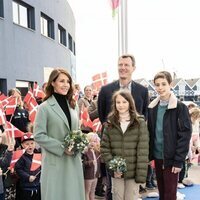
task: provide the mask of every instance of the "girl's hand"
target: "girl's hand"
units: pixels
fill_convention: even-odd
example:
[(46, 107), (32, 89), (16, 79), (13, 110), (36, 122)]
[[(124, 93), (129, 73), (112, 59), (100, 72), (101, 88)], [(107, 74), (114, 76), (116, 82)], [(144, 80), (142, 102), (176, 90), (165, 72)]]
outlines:
[(122, 172), (114, 172), (114, 178), (121, 178), (122, 174)]
[(172, 173), (176, 173), (175, 174), (180, 172), (181, 170), (181, 168), (173, 167), (172, 168)]

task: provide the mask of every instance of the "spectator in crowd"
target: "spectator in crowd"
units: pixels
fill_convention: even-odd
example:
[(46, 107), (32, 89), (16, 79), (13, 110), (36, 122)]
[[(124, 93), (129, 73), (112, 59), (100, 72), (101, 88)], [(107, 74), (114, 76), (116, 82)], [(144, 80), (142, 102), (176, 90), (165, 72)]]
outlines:
[(41, 166), (34, 170), (31, 170), (34, 152), (36, 144), (33, 138), (33, 134), (29, 132), (27, 132), (22, 136), (21, 140), (21, 144), (22, 146), (25, 150), (25, 152), (16, 163), (15, 168), (17, 174), (19, 178), (20, 198), (20, 200), (26, 200), (24, 199), (31, 200), (40, 200), (41, 198), (40, 185), (40, 176)]
[(87, 150), (84, 151), (83, 156), (83, 167), (84, 171), (85, 187), (86, 200), (95, 200), (95, 189), (97, 184), (97, 180), (100, 174), (100, 139), (96, 133), (91, 132), (87, 134), (87, 136), (89, 143)]
[[(87, 111), (93, 100), (92, 89), (93, 88), (89, 85), (86, 85), (88, 86), (85, 86), (84, 91), (84, 96), (78, 100), (79, 109), (80, 115), (81, 117), (81, 112), (85, 109), (87, 109)], [(92, 129), (90, 127), (86, 126), (83, 124), (81, 124), (81, 128), (82, 132), (87, 133), (92, 131)]]
[(166, 71), (161, 71), (154, 76), (154, 80), (155, 88), (159, 96), (150, 103), (148, 113), (148, 127), (150, 135), (150, 149), (149, 156), (150, 160), (155, 160), (155, 167), (159, 196), (160, 200), (176, 200), (177, 190), (178, 177), (187, 154), (189, 149), (189, 143), (191, 136), (192, 129), (191, 128), (191, 122), (187, 106), (178, 100), (175, 95), (171, 92), (172, 82), (172, 78), (170, 73)]
[(66, 199), (81, 200), (85, 200), (84, 182), (81, 157), (81, 154), (74, 155), (73, 151), (69, 151), (64, 145), (64, 139), (66, 135), (70, 134), (71, 131), (79, 129), (79, 114), (78, 107), (73, 97), (73, 85), (71, 75), (64, 69), (56, 68), (50, 74), (46, 89), (46, 95), (43, 103), (39, 107), (36, 116), (34, 127), (34, 139), (40, 146), (42, 150), (42, 159), (41, 182), (41, 196), (42, 200), (61, 200)]
[[(26, 132), (28, 131), (27, 128), (29, 122), (30, 122), (29, 118), (29, 114), (27, 110), (24, 107), (22, 99), (21, 92), (16, 88), (12, 88), (14, 89), (10, 89), (8, 93), (9, 96), (13, 96), (17, 98), (17, 105), (15, 111), (13, 115), (6, 115), (7, 121), (11, 121), (11, 122), (14, 126), (20, 130), (25, 133)], [(15, 149), (19, 148), (21, 145), (21, 138), (15, 138), (16, 142)]]
[[(15, 199), (15, 187), (10, 187), (9, 188), (7, 179), (11, 179), (11, 174), (9, 168), (11, 162), (12, 156), (14, 149), (15, 141), (12, 139), (7, 137), (4, 131), (4, 133), (3, 134), (1, 130), (0, 131), (0, 173), (1, 171), (0, 176), (0, 200), (9, 199), (11, 199), (10, 195), (14, 196), (11, 198)], [(5, 181), (6, 178), (6, 183)]]
[(75, 88), (75, 93), (79, 94), (78, 95), (78, 99), (77, 97), (78, 100), (84, 96), (83, 92), (81, 90), (80, 85), (76, 83), (74, 86)]

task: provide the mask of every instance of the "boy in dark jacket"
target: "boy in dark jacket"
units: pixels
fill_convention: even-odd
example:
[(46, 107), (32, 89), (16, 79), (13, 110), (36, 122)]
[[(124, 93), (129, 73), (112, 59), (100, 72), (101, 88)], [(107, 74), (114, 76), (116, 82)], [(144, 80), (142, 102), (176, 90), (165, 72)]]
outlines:
[(191, 122), (188, 109), (182, 102), (179, 102), (175, 95), (171, 92), (172, 82), (172, 78), (170, 73), (166, 71), (162, 71), (155, 75), (154, 80), (155, 88), (159, 96), (150, 103), (148, 113), (148, 127), (150, 135), (150, 149), (149, 156), (150, 160), (155, 160), (155, 168), (160, 200), (176, 200), (177, 187), (179, 172), (181, 171), (182, 165), (184, 162), (189, 149), (189, 144), (191, 136), (192, 129), (191, 128)]
[(39, 200), (41, 199), (40, 188), (40, 184), (39, 179), (40, 181), (40, 176), (41, 166), (34, 170), (31, 169), (33, 158), (35, 147), (35, 142), (31, 133), (27, 133), (23, 135), (21, 139), (22, 146), (26, 151), (23, 155), (17, 162), (15, 166), (15, 168), (16, 172), (19, 177), (20, 181), (19, 181), (21, 193), (20, 191), (20, 199), (23, 200), (27, 199), (28, 200)]

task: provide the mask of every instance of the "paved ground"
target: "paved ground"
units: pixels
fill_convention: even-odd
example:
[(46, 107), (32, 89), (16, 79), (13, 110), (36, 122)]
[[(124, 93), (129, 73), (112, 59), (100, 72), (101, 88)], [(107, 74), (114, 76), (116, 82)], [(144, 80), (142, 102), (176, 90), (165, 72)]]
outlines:
[[(189, 171), (189, 177), (187, 178), (190, 178), (194, 183), (195, 184), (200, 184), (200, 166), (192, 166), (190, 170)], [(148, 194), (146, 193), (142, 194), (142, 197), (144, 197)], [(104, 198), (97, 198), (94, 200), (99, 200), (100, 199), (104, 200)], [(156, 191), (155, 189), (154, 191)], [(152, 190), (151, 191), (152, 193)]]

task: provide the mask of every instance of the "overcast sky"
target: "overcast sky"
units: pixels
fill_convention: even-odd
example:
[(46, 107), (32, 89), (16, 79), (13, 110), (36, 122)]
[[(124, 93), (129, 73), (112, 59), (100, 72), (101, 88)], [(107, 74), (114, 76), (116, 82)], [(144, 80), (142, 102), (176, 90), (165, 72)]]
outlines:
[[(128, 0), (128, 52), (134, 55), (136, 59), (136, 70), (133, 75), (133, 79), (143, 78), (152, 79), (156, 72), (160, 70), (167, 70), (171, 72), (175, 72), (179, 78), (200, 78), (200, 11), (199, 13), (200, 4), (200, 0)], [(91, 83), (91, 78), (94, 74), (107, 71), (110, 81), (118, 77), (117, 70), (118, 49), (117, 38), (117, 19), (112, 19), (112, 14), (111, 7), (108, 0), (68, 0), (74, 13), (76, 22), (76, 50), (77, 82), (81, 83), (82, 87)]]

